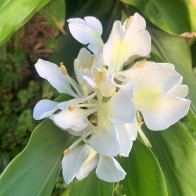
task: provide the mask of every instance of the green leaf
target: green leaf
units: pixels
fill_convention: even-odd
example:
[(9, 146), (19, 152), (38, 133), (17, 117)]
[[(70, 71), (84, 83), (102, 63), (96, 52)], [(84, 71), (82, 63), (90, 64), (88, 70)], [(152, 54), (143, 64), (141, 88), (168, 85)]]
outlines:
[(34, 131), (28, 144), (24, 150), (11, 162), (2, 174), (0, 178), (0, 195), (4, 195), (9, 196), (9, 195), (20, 196), (26, 195), (31, 196), (39, 195), (46, 196), (50, 195), (52, 190), (60, 171), (61, 167), (61, 160), (63, 156), (63, 150), (69, 146), (73, 139), (73, 138), (65, 132), (56, 127), (50, 120), (45, 120), (39, 125), (37, 127)]
[(196, 86), (196, 80), (192, 73), (192, 66), (190, 49), (185, 39), (162, 32), (163, 31), (149, 29), (149, 31), (152, 37), (152, 53), (153, 53), (159, 56), (165, 62), (171, 63), (175, 65), (176, 69), (183, 77), (183, 83), (189, 86), (189, 92), (188, 96), (192, 102), (191, 105), (195, 113), (196, 111), (196, 90), (195, 92)]
[(50, 22), (50, 24), (54, 26), (54, 27), (58, 29), (64, 34), (66, 34), (64, 30), (65, 16), (65, 0), (53, 0), (46, 6), (40, 12), (45, 19)]
[(96, 176), (95, 172), (91, 172), (88, 177), (84, 179), (81, 181), (74, 180), (69, 191), (69, 196), (74, 196), (78, 195), (83, 196), (91, 195), (96, 196), (108, 196), (112, 195), (113, 191), (113, 183), (108, 183), (101, 180)]
[(17, 31), (20, 27), (30, 19), (32, 15), (36, 13), (36, 12), (47, 4), (51, 0), (29, 0), (31, 1), (23, 0), (19, 0), (15, 1), (11, 0), (2, 0), (0, 3), (0, 45), (1, 45), (10, 38), (13, 33)]
[(129, 156), (129, 158), (121, 158), (122, 163), (121, 161), (123, 167), (127, 173), (126, 179), (122, 181), (126, 194), (126, 195), (139, 196), (153, 196), (151, 195), (167, 196), (167, 190), (165, 180), (161, 169), (158, 162), (152, 152), (143, 144), (139, 141), (138, 140), (134, 142), (133, 148)]
[(180, 34), (186, 32), (191, 32), (196, 30), (196, 15), (195, 17), (196, 9), (196, 5), (195, 1), (191, 0), (147, 0), (149, 1), (143, 0), (121, 0), (122, 2), (135, 6), (139, 11), (140, 9), (141, 13), (153, 23), (161, 29), (170, 33)]
[(184, 196), (195, 196), (196, 186), (194, 179), (196, 178), (196, 153), (195, 155), (196, 149), (195, 144), (192, 138), (188, 132), (181, 123), (176, 123), (176, 124), (164, 131), (158, 132), (154, 132), (146, 129), (145, 133), (149, 140), (152, 146), (152, 150), (158, 160), (163, 172), (167, 185), (168, 192), (169, 196), (175, 196), (173, 195)]

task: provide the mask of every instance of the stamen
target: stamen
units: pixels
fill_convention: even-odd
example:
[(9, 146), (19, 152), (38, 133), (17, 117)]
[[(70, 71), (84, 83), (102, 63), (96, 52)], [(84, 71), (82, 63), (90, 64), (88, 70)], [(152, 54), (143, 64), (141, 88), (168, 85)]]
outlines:
[(94, 130), (89, 130), (87, 131), (77, 140), (70, 146), (66, 149), (65, 148), (64, 155), (65, 156), (66, 156), (70, 154), (72, 149), (76, 146), (82, 141), (86, 141), (85, 140), (88, 142), (86, 139), (88, 137), (93, 133), (94, 133)]
[(146, 145), (147, 146), (152, 147), (149, 141), (143, 132), (139, 125), (137, 123), (137, 128), (138, 132), (140, 135), (142, 139)]
[(70, 149), (68, 148), (64, 150), (64, 156), (66, 156), (70, 154)]
[(136, 68), (144, 67), (144, 65), (147, 61), (148, 60), (144, 59), (142, 60), (138, 62), (137, 62), (135, 66), (136, 66)]
[(76, 107), (77, 109), (77, 105), (72, 105), (68, 107), (68, 110), (73, 111)]
[(60, 68), (63, 75), (67, 75), (68, 73), (66, 68), (63, 63), (62, 61), (60, 64)]
[(132, 20), (132, 16), (129, 16), (127, 20), (126, 19), (125, 30), (127, 30), (128, 29), (130, 25)]
[(62, 73), (70, 83), (76, 92), (79, 96), (82, 96), (82, 94), (80, 90), (78, 85), (77, 84), (69, 75), (66, 68), (63, 63), (62, 61), (60, 64), (60, 68)]

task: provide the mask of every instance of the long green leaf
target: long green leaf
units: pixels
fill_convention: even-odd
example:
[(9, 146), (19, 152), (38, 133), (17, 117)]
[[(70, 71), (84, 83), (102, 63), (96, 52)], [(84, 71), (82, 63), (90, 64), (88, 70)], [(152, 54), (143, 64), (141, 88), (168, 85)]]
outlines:
[(174, 64), (177, 70), (183, 77), (183, 83), (188, 85), (189, 87), (189, 95), (188, 95), (192, 102), (191, 104), (194, 112), (196, 112), (196, 90), (195, 92), (196, 86), (196, 80), (192, 73), (191, 66), (192, 68), (190, 49), (185, 39), (175, 36), (170, 35), (161, 31), (149, 29), (150, 33), (152, 37), (152, 52), (159, 56), (163, 59), (164, 62), (166, 62)]
[(195, 1), (191, 0), (139, 0), (121, 0), (122, 2), (135, 6), (139, 11), (140, 9), (141, 13), (153, 23), (161, 29), (168, 32), (178, 34), (185, 32), (191, 32), (196, 30), (196, 6)]
[(126, 179), (122, 181), (125, 191), (127, 195), (136, 196), (153, 196), (151, 195), (167, 196), (167, 189), (164, 177), (161, 169), (158, 162), (152, 152), (143, 144), (139, 141), (135, 141), (131, 152), (129, 158), (123, 158), (121, 159), (123, 168), (124, 168), (127, 173)]
[(10, 38), (13, 33), (17, 30), (26, 22), (30, 19), (32, 15), (47, 4), (50, 0), (3, 0), (0, 3), (0, 45), (1, 45)]
[(63, 154), (64, 149), (69, 145), (72, 140), (72, 138), (65, 132), (54, 126), (50, 120), (46, 120), (40, 124), (34, 131), (28, 144), (24, 150), (11, 162), (2, 174), (0, 178), (0, 195), (11, 196), (33, 196), (37, 195), (48, 196), (51, 192), (55, 183), (56, 179), (59, 174), (61, 167), (61, 161)]
[(164, 131), (158, 132), (154, 132), (146, 129), (146, 134), (152, 146), (152, 150), (158, 160), (164, 174), (167, 185), (169, 196), (195, 196), (196, 186), (195, 182), (196, 176), (196, 151), (195, 144), (192, 138), (188, 132), (180, 123), (176, 123), (176, 124)]
[(95, 174), (95, 172), (91, 172), (89, 176), (81, 181), (74, 180), (74, 181), (71, 186), (71, 188), (69, 191), (69, 196), (74, 196), (78, 195), (83, 196), (91, 195), (96, 196), (112, 196), (113, 190), (113, 183), (108, 183), (103, 181), (99, 179), (98, 178)]

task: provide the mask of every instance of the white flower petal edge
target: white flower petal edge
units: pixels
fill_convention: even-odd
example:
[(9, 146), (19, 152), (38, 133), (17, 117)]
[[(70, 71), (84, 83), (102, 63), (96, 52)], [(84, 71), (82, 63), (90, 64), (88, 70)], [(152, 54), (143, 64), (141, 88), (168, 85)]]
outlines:
[(87, 46), (92, 52), (96, 54), (100, 53), (100, 51), (102, 51), (103, 46), (103, 42), (101, 38), (102, 30), (102, 26), (100, 22), (97, 18), (88, 16), (90, 17), (85, 17), (84, 20), (76, 18), (72, 18), (67, 20), (67, 21), (69, 24), (69, 29), (73, 37), (78, 41), (83, 44), (88, 44), (88, 46)]
[(133, 100), (136, 106), (136, 109), (142, 113), (144, 120), (148, 128), (152, 130), (162, 130), (167, 128), (179, 120), (186, 115), (190, 106), (190, 101), (184, 98), (188, 91), (187, 87), (181, 84), (183, 78), (174, 68), (173, 64), (163, 63), (146, 62), (137, 67), (129, 70), (124, 73), (124, 77), (127, 77), (127, 80), (131, 80), (135, 83), (135, 87), (133, 93)]
[(99, 127), (96, 127), (96, 133), (92, 134), (92, 135), (90, 138), (90, 146), (97, 152), (106, 156), (117, 156), (120, 152), (119, 137), (118, 133), (115, 128), (111, 122), (108, 122), (107, 128), (103, 127), (104, 126), (99, 125)]
[(69, 154), (63, 157), (62, 162), (63, 177), (66, 183), (68, 184), (74, 179), (80, 168), (82, 164), (88, 156), (89, 154), (90, 149), (89, 146), (85, 145), (82, 145), (82, 146), (74, 148), (69, 153)]
[(100, 156), (100, 158), (96, 171), (97, 177), (107, 182), (118, 182), (124, 179), (126, 175), (126, 173), (122, 168), (120, 165), (114, 158), (110, 157)]
[(57, 126), (64, 130), (68, 130), (73, 132), (69, 132), (71, 133), (75, 135), (76, 135), (85, 129), (89, 125), (89, 121), (88, 121), (87, 117), (94, 112), (95, 112), (95, 109), (86, 109), (86, 110), (78, 108), (73, 109), (75, 110), (68, 110), (70, 109), (64, 110), (62, 111), (57, 114), (51, 115), (50, 117)]
[(57, 108), (58, 103), (50, 100), (44, 99), (42, 100), (40, 100), (35, 106), (33, 112), (33, 118), (36, 120), (40, 120), (44, 118), (49, 116), (57, 110), (58, 110), (58, 106)]
[(110, 69), (114, 72), (119, 72), (127, 61), (130, 61), (138, 57), (146, 56), (150, 53), (151, 49), (151, 38), (149, 34), (145, 29), (146, 28), (146, 24), (144, 18), (137, 13), (132, 17), (128, 18), (124, 25), (122, 26), (120, 21), (115, 21), (110, 35), (108, 40), (104, 46), (103, 50), (103, 54), (104, 64), (109, 66)]
[(96, 168), (99, 161), (99, 155), (91, 148), (90, 147), (90, 151), (88, 156), (81, 166), (79, 171), (76, 176), (77, 179), (80, 180), (81, 180), (88, 176), (91, 171)]
[(129, 123), (131, 124), (119, 125), (115, 125), (115, 127), (117, 131), (119, 136), (120, 151), (119, 155), (120, 154), (121, 156), (128, 157), (132, 147), (133, 141), (134, 140), (136, 139), (137, 131), (137, 127), (133, 125), (135, 124), (133, 123)]
[(74, 97), (78, 97), (78, 95), (73, 91), (69, 82), (62, 73), (59, 67), (55, 64), (48, 61), (45, 61), (41, 59), (39, 59), (37, 63), (36, 62), (35, 67), (38, 73), (41, 77), (45, 79), (60, 93), (65, 93), (70, 95)]

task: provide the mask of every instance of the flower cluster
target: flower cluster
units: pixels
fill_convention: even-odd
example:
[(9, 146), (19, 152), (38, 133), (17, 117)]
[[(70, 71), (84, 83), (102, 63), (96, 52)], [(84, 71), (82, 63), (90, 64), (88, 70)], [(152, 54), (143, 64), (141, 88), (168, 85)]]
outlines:
[(86, 177), (92, 170), (96, 168), (96, 175), (101, 179), (108, 182), (117, 182), (125, 178), (126, 173), (114, 157), (121, 156), (128, 157), (132, 147), (133, 142), (139, 133), (146, 145), (150, 144), (141, 129), (143, 121), (149, 129), (156, 131), (165, 129), (173, 124), (186, 115), (190, 106), (190, 101), (185, 98), (188, 92), (188, 87), (182, 84), (182, 76), (177, 72), (172, 64), (166, 63), (157, 63), (145, 60), (136, 61), (139, 58), (147, 58), (151, 50), (151, 39), (150, 35), (146, 29), (146, 23), (143, 17), (137, 13), (129, 17), (123, 24), (119, 21), (114, 22), (112, 30), (106, 43), (104, 43), (101, 37), (102, 33), (102, 26), (99, 20), (94, 17), (74, 18), (68, 20), (70, 32), (75, 39), (81, 43), (87, 46), (87, 48), (82, 48), (74, 62), (74, 70), (77, 81), (70, 77), (63, 63), (58, 66), (50, 62), (39, 59), (35, 66), (38, 73), (41, 77), (47, 80), (59, 93), (64, 93), (69, 95), (73, 98), (67, 101), (59, 102), (43, 99), (36, 104), (33, 115), (35, 120), (39, 120), (48, 117), (61, 129), (79, 137), (69, 148), (65, 150), (62, 162), (63, 176), (66, 183), (70, 183), (76, 177), (79, 181)]

